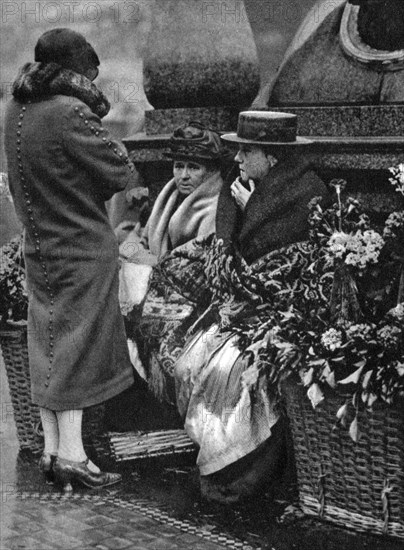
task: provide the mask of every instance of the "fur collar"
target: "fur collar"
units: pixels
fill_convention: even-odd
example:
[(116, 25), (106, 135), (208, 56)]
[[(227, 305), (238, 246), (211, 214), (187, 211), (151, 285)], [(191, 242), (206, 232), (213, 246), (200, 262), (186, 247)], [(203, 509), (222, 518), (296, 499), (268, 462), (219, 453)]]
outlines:
[(20, 102), (25, 103), (29, 101), (39, 101), (45, 99), (50, 96), (59, 94), (74, 97), (84, 102), (95, 114), (101, 118), (107, 115), (110, 109), (110, 105), (107, 99), (101, 91), (86, 77), (73, 71), (66, 69), (55, 63), (36, 63), (27, 63), (21, 68), (13, 85), (12, 92), (15, 99)]

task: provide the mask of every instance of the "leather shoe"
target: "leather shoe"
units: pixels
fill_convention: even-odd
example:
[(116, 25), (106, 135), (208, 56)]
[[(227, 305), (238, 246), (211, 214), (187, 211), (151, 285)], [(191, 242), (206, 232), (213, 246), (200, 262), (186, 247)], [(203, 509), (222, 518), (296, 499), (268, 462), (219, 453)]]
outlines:
[(82, 462), (76, 462), (57, 457), (54, 466), (55, 479), (63, 488), (66, 493), (72, 491), (72, 486), (78, 484), (91, 489), (106, 487), (120, 482), (122, 478), (120, 474), (116, 473), (105, 472), (93, 473), (88, 467), (89, 458)]

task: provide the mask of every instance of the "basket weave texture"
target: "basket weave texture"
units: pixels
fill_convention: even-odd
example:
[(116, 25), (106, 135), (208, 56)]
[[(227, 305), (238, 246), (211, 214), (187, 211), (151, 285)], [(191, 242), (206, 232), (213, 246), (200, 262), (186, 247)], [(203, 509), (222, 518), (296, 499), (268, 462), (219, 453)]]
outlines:
[(287, 385), (285, 389), (285, 398), (293, 436), (299, 489), (300, 503), (304, 512), (355, 530), (404, 538), (404, 403), (398, 403), (396, 407), (387, 407), (372, 411), (364, 411), (359, 414), (360, 438), (356, 444), (351, 438), (346, 427), (337, 426), (335, 413), (342, 401), (336, 397), (327, 398), (314, 410), (302, 387)]
[(166, 456), (173, 456), (177, 454), (191, 453), (195, 454), (196, 450), (195, 446), (184, 430), (178, 429), (177, 429), (150, 432), (140, 432), (110, 433), (111, 452), (112, 452), (116, 462)]
[(27, 338), (26, 330), (23, 328), (20, 329), (0, 331), (0, 342), (7, 374), (10, 393), (19, 444), (21, 449), (28, 449), (34, 452), (39, 452), (43, 447), (43, 439), (40, 433), (41, 421), (38, 407), (32, 404), (31, 397), (30, 380), (28, 359)]
[[(10, 330), (0, 330), (0, 343), (6, 369), (18, 439), (21, 450), (28, 450), (36, 454), (43, 450), (43, 436), (39, 408), (32, 403), (27, 341), (27, 327), (17, 327)], [(85, 409), (83, 417), (83, 439), (86, 446), (92, 446), (98, 455), (109, 456), (110, 450), (107, 434), (103, 430), (103, 424), (106, 405), (102, 404)]]

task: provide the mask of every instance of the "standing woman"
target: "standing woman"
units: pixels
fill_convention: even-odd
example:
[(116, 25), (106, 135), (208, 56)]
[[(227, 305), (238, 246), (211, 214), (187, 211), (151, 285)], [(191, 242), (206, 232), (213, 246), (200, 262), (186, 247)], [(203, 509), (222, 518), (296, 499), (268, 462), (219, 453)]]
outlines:
[(132, 167), (123, 146), (112, 139), (99, 120), (109, 112), (109, 102), (92, 82), (98, 75), (99, 57), (82, 35), (69, 29), (54, 29), (42, 34), (35, 48), (35, 63), (25, 63), (13, 85), (13, 98), (9, 103), (6, 117), (5, 136), (10, 188), (18, 216), (24, 226), (25, 241), (24, 247), (29, 298), (28, 319), (28, 348), (32, 387), (32, 399), (40, 408), (46, 446), (39, 465), (48, 480), (54, 477), (67, 488), (76, 482), (88, 487), (103, 487), (120, 481), (120, 475), (101, 471), (87, 457), (83, 446), (81, 429), (83, 409), (104, 402), (128, 388), (133, 382), (132, 369), (128, 355), (124, 327), (118, 304), (118, 251), (116, 239), (108, 221), (105, 202), (133, 180)]

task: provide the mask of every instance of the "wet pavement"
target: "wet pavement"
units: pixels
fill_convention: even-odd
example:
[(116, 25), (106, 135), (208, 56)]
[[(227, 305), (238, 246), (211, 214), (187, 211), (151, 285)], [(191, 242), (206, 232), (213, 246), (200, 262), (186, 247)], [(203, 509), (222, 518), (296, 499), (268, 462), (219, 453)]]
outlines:
[[(10, 401), (4, 367), (1, 363), (2, 422), (1, 427), (1, 527), (0, 536), (1, 550), (94, 549), (102, 550), (137, 549), (149, 550), (192, 549), (218, 550), (222, 548), (276, 550), (403, 550), (404, 542), (382, 537), (355, 533), (318, 520), (300, 516), (291, 503), (293, 490), (281, 484), (274, 493), (232, 508), (211, 504), (201, 499), (193, 455), (150, 459), (112, 465), (123, 474), (123, 483), (112, 488), (95, 491), (78, 490), (71, 496), (62, 495), (59, 489), (44, 483), (37, 469), (36, 458), (31, 453), (19, 452), (14, 422), (10, 410)], [(106, 467), (111, 465), (104, 459), (99, 465)]]

